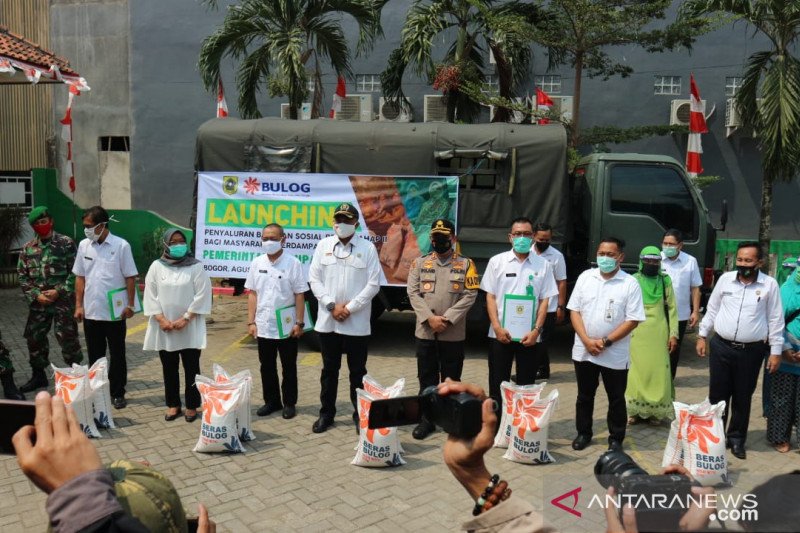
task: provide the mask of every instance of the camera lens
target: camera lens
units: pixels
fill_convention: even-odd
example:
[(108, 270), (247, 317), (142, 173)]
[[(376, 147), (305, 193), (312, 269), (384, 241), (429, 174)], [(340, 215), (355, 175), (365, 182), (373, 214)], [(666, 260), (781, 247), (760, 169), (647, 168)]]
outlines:
[(598, 481), (604, 488), (608, 488), (615, 480), (637, 475), (648, 476), (649, 474), (636, 464), (636, 462), (628, 455), (621, 451), (608, 451), (600, 456), (594, 468), (594, 472)]

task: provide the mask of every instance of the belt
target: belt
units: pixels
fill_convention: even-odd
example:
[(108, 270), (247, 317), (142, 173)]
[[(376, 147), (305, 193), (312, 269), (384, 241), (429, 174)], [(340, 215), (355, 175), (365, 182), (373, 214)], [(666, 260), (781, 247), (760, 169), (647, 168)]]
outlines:
[(747, 342), (745, 343), (732, 341), (725, 339), (720, 336), (715, 337), (720, 340), (724, 344), (734, 349), (743, 350), (754, 347), (763, 347), (767, 345), (767, 343), (763, 341)]

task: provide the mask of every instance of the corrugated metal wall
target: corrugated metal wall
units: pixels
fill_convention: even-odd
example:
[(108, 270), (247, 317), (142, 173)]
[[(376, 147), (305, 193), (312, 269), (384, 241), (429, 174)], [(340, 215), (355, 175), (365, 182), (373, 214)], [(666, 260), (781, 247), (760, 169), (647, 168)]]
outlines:
[[(54, 165), (48, 158), (48, 140), (53, 145), (53, 117), (52, 104), (53, 86), (44, 84), (40, 85), (14, 85), (2, 84), (0, 88), (0, 170), (27, 170), (33, 167), (45, 167)], [(14, 33), (21, 35), (45, 49), (49, 49), (49, 0), (0, 0), (0, 23), (8, 27)]]

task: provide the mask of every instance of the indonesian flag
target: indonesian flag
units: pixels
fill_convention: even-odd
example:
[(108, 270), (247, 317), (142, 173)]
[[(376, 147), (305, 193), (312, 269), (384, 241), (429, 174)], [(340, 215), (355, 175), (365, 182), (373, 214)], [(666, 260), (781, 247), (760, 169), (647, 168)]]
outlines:
[[(536, 90), (536, 107), (537, 111), (541, 111), (545, 113), (549, 112), (550, 108), (554, 103), (548, 94), (544, 92), (544, 91), (537, 87)], [(541, 118), (536, 122), (539, 124), (549, 124), (550, 120), (547, 118)]]
[(217, 107), (216, 118), (224, 118), (228, 116), (228, 108), (226, 100), (224, 94), (223, 84), (220, 78), (218, 81), (218, 91), (216, 99), (217, 101)]
[(60, 121), (62, 128), (61, 136), (67, 143), (67, 147), (66, 170), (69, 175), (69, 186), (71, 193), (75, 192), (74, 164), (72, 156), (72, 125), (73, 123), (71, 114), (74, 97), (80, 94), (79, 88), (74, 85), (70, 85), (68, 99), (68, 103), (64, 117)]
[(689, 130), (686, 163), (687, 174), (691, 177), (695, 177), (703, 172), (701, 160), (702, 149), (701, 134), (708, 132), (705, 117), (705, 109), (693, 76), (691, 73), (690, 78), (690, 113)]
[(11, 61), (6, 58), (0, 56), (0, 72), (7, 73), (13, 75), (15, 74), (16, 70), (11, 63)]
[(329, 113), (329, 118), (333, 119), (335, 114), (341, 111), (342, 103), (346, 96), (346, 89), (345, 80), (343, 76), (338, 76), (337, 85), (336, 90), (333, 96), (332, 106)]
[(40, 70), (35, 68), (24, 68), (24, 73), (29, 82), (30, 82), (34, 85), (38, 83), (40, 79), (42, 74)]

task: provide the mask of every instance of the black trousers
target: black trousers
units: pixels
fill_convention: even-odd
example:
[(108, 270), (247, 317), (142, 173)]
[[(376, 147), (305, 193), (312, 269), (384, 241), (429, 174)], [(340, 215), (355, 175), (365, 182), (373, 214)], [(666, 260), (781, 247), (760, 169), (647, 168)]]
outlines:
[[(729, 440), (745, 443), (749, 424), (752, 396), (756, 388), (760, 371), (765, 357), (769, 352), (769, 347), (766, 343), (753, 345), (743, 349), (737, 349), (730, 346), (715, 335), (710, 341), (709, 372), (709, 402), (714, 403), (725, 400), (727, 404), (723, 420), (726, 429), (726, 436)], [(730, 423), (727, 422), (730, 412)]]
[(541, 361), (540, 366), (543, 370), (544, 375), (549, 376), (550, 372), (550, 361), (548, 347), (550, 338), (551, 338), (557, 319), (556, 312), (547, 313), (545, 321), (543, 325), (543, 330), (540, 335), (541, 341)]
[(182, 361), (184, 371), (185, 381), (184, 395), (187, 409), (198, 409), (201, 404), (201, 396), (195, 384), (195, 377), (201, 372), (199, 363), (201, 353), (200, 349), (186, 349), (172, 352), (163, 350), (159, 351), (162, 366), (165, 390), (166, 407), (181, 407), (179, 365)]
[(587, 361), (580, 362), (574, 361), (578, 391), (576, 406), (576, 427), (578, 434), (593, 436), (592, 424), (595, 396), (601, 376), (608, 399), (607, 421), (609, 432), (609, 441), (615, 440), (622, 442), (626, 434), (627, 416), (625, 397), (628, 369), (619, 370), (609, 368)]
[(678, 326), (678, 344), (675, 350), (670, 353), (670, 360), (671, 374), (673, 382), (674, 382), (679, 361), (682, 344), (683, 339), (687, 328), (688, 320), (679, 321)]
[(496, 401), (498, 406), (502, 406), (502, 400), (500, 392), (500, 383), (510, 380), (512, 365), (516, 359), (516, 384), (526, 385), (535, 383), (536, 372), (541, 365), (542, 344), (537, 344), (527, 347), (515, 341), (505, 345), (496, 339), (491, 339), (489, 358), (489, 385), (490, 397)]
[[(297, 369), (298, 342), (296, 338), (270, 339), (258, 337), (257, 341), (264, 401), (268, 405), (277, 406), (295, 406), (298, 398)], [(279, 353), (282, 370), (282, 382), (279, 389), (279, 381), (277, 369), (277, 359)]]
[(416, 338), (416, 352), (418, 375), (420, 387), (420, 393), (429, 386), (435, 386), (449, 378), (455, 381), (460, 381), (463, 368), (464, 356), (464, 341), (437, 341)]
[(84, 319), (84, 331), (90, 366), (105, 354), (108, 348), (109, 360), (109, 373), (110, 391), (112, 398), (124, 397), (127, 380), (127, 367), (125, 342), (127, 329), (125, 320), (113, 321), (103, 321)]
[(332, 419), (335, 415), (339, 372), (341, 365), (342, 355), (346, 354), (349, 373), (350, 399), (356, 414), (356, 389), (363, 387), (363, 378), (367, 371), (366, 366), (368, 346), (368, 336), (352, 336), (335, 333), (319, 333), (323, 365), (320, 381), (321, 385), (320, 401), (321, 403), (320, 416)]

